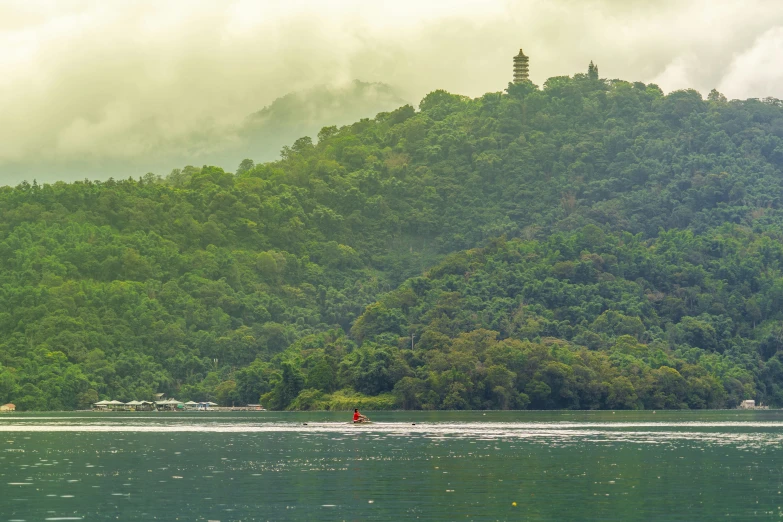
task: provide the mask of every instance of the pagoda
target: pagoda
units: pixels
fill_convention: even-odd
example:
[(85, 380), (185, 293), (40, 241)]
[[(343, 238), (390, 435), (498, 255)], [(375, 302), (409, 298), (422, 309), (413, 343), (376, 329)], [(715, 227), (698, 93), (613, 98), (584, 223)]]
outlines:
[(523, 52), (520, 48), (519, 55), (514, 56), (513, 60), (514, 64), (514, 83), (518, 84), (529, 80), (529, 59)]

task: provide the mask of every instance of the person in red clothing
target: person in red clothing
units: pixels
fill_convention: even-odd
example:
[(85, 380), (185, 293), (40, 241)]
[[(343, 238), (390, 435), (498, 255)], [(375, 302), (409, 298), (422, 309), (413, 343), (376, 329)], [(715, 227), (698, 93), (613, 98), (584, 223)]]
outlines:
[(355, 409), (354, 412), (353, 417), (353, 421), (354, 423), (358, 423), (365, 422), (369, 420), (366, 416), (362, 415), (358, 410), (359, 409)]

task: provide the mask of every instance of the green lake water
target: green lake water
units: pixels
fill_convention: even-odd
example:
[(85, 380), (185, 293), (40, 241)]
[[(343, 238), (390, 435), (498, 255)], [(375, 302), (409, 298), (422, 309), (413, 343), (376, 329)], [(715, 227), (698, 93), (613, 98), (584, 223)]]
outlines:
[(0, 521), (85, 520), (245, 521), (272, 520), (648, 520), (780, 519), (783, 515), (783, 411), (718, 411), (698, 412), (371, 412), (374, 424), (353, 426), (348, 413), (122, 413), (0, 414)]

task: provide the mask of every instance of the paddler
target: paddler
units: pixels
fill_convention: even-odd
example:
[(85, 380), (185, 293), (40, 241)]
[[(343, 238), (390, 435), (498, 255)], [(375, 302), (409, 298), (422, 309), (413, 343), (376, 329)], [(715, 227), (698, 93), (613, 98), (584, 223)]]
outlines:
[(358, 409), (354, 410), (353, 418), (353, 422), (356, 423), (360, 423), (365, 422), (370, 420), (365, 416), (360, 413)]

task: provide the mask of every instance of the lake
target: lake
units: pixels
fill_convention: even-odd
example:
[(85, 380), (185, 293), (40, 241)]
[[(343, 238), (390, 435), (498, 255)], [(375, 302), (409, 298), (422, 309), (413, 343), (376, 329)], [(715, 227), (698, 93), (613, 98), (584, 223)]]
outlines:
[(350, 413), (304, 413), (254, 412), (0, 414), (0, 521), (81, 520), (250, 521), (273, 520), (645, 520), (779, 519), (783, 514), (783, 411), (760, 411), (655, 412), (368, 412), (375, 423), (355, 426), (346, 422)]

